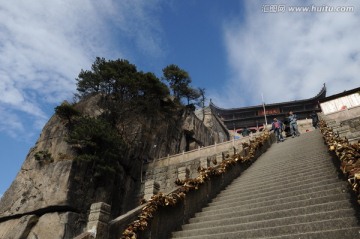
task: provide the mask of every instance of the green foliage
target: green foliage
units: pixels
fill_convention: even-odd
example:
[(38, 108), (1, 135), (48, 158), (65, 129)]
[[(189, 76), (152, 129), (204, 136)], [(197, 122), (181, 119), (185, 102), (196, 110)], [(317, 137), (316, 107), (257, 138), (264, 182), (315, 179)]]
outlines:
[(39, 151), (34, 154), (34, 157), (36, 161), (43, 162), (47, 162), (49, 163), (54, 161), (50, 153), (46, 150), (44, 151)]
[(101, 178), (116, 174), (116, 169), (112, 165), (96, 164), (95, 168), (95, 172), (94, 176), (97, 178)]
[(181, 99), (185, 97), (189, 103), (200, 97), (199, 91), (190, 87), (191, 80), (188, 73), (175, 65), (171, 65), (163, 69), (164, 76), (178, 101), (171, 100), (169, 87), (152, 73), (138, 71), (135, 65), (126, 60), (121, 59), (115, 60), (107, 60), (97, 57), (90, 70), (81, 70), (77, 79), (77, 96), (80, 100), (97, 93), (101, 95), (99, 103), (104, 113), (97, 118), (81, 116), (68, 105), (57, 106), (55, 110), (58, 115), (72, 123), (72, 127), (69, 127), (68, 141), (78, 152), (77, 160), (92, 162), (97, 177), (117, 172), (122, 158), (129, 157), (130, 146), (135, 147), (134, 142), (146, 145), (146, 141), (153, 138), (154, 126), (157, 122), (165, 120), (176, 122), (183, 108), (179, 109)]
[(171, 64), (163, 69), (163, 78), (168, 82), (169, 82), (170, 87), (173, 91), (175, 97), (179, 102), (182, 98), (186, 98), (187, 102), (188, 106), (192, 100), (193, 101), (194, 101), (198, 99), (201, 95), (198, 89), (193, 88), (190, 84), (192, 82), (188, 73), (184, 70), (178, 67), (177, 65)]
[(190, 104), (190, 102), (198, 99), (201, 95), (198, 89), (194, 89), (194, 88), (189, 87), (185, 90), (184, 95), (185, 96), (187, 100), (187, 104)]
[(101, 156), (111, 156), (112, 153), (115, 154), (122, 148), (122, 142), (113, 128), (108, 122), (101, 118), (81, 117), (76, 123), (73, 129), (69, 134), (69, 143), (81, 145), (81, 152), (83, 153)]
[(135, 65), (131, 64), (126, 60), (119, 59), (114, 61), (107, 61), (103, 58), (97, 57), (95, 61), (92, 66), (92, 71), (87, 71), (81, 70), (81, 71), (77, 79), (77, 89), (81, 97), (94, 93), (102, 93), (107, 95), (112, 94), (117, 94), (117, 96), (123, 99), (131, 98), (131, 94), (137, 94), (133, 90), (136, 81), (136, 77), (137, 71)]
[(98, 156), (87, 154), (82, 154), (78, 155), (75, 159), (76, 160), (90, 162), (95, 162), (99, 160)]
[(72, 156), (59, 152), (58, 155), (58, 160), (67, 160), (72, 159)]
[(71, 123), (72, 118), (80, 115), (80, 112), (73, 107), (73, 106), (66, 102), (64, 102), (59, 106), (55, 107), (55, 112), (59, 117), (68, 121), (68, 123)]
[(169, 82), (170, 87), (173, 91), (174, 96), (179, 100), (180, 100), (180, 98), (184, 96), (186, 91), (188, 88), (191, 81), (189, 74), (184, 70), (178, 67), (177, 65), (173, 64), (169, 65), (163, 69), (163, 75), (165, 80)]
[(139, 80), (138, 78), (139, 97), (137, 97), (132, 105), (138, 107), (138, 112), (144, 115), (149, 116), (153, 116), (163, 110), (162, 105), (163, 100), (169, 95), (169, 90), (167, 86), (163, 83), (152, 73), (145, 73), (141, 72), (138, 74)]
[(96, 175), (105, 175), (107, 171), (111, 173), (116, 171), (122, 158), (126, 151), (126, 147), (121, 138), (107, 121), (101, 118), (82, 117), (77, 120), (73, 128), (69, 133), (68, 142), (74, 146), (77, 149), (78, 153), (76, 160), (80, 160), (89, 161), (94, 163), (95, 171)]
[(94, 93), (102, 93), (103, 97), (102, 106), (105, 110), (104, 117), (114, 125), (127, 119), (137, 116), (151, 114), (161, 111), (161, 103), (169, 94), (169, 88), (163, 83), (152, 73), (137, 72), (135, 65), (131, 64), (126, 60), (119, 59), (106, 61), (104, 58), (96, 58), (91, 71), (86, 71), (82, 70), (79, 75), (77, 81), (78, 96), (81, 98)]

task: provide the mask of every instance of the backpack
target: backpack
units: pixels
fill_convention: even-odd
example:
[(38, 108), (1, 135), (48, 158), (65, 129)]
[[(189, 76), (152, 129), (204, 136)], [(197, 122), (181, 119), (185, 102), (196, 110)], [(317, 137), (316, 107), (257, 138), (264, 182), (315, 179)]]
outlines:
[(280, 124), (277, 120), (277, 122), (274, 122), (274, 127), (276, 128), (280, 128)]

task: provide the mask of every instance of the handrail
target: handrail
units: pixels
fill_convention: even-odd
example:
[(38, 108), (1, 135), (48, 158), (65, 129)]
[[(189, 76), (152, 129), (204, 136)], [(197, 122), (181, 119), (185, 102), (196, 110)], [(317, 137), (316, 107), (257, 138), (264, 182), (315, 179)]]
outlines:
[[(221, 166), (210, 167), (204, 171), (197, 178), (180, 181), (181, 186), (180, 191), (176, 188), (173, 194), (159, 194), (154, 196), (147, 204), (143, 212), (139, 215), (137, 220), (130, 224), (124, 232), (118, 229), (123, 228), (123, 224), (112, 224), (110, 231), (111, 239), (120, 237), (123, 238), (138, 238), (136, 234), (140, 232), (139, 238), (168, 238), (168, 233), (175, 229), (202, 207), (222, 189), (241, 173), (250, 164), (246, 162), (251, 162), (255, 159), (269, 147), (273, 141), (273, 134), (266, 134), (261, 137), (255, 139), (253, 143), (249, 144), (247, 156), (242, 156), (239, 154), (234, 154), (233, 157), (223, 161)], [(164, 207), (169, 204), (173, 209), (169, 210)], [(246, 167), (235, 167), (240, 164)], [(175, 220), (169, 220), (169, 217), (173, 218)], [(156, 218), (158, 220), (150, 220)], [(218, 172), (216, 168), (219, 168)]]
[(200, 147), (197, 149), (192, 150), (176, 154), (170, 155), (156, 159), (157, 162), (163, 160), (171, 158), (189, 154), (207, 149), (213, 148), (216, 147), (234, 143), (239, 142), (244, 142), (244, 138), (246, 142), (247, 141), (252, 138), (257, 136), (261, 134), (261, 132), (257, 133), (255, 133), (251, 136), (249, 136), (243, 137), (239, 139), (235, 139), (219, 143), (215, 143), (214, 145), (204, 146), (205, 147)]

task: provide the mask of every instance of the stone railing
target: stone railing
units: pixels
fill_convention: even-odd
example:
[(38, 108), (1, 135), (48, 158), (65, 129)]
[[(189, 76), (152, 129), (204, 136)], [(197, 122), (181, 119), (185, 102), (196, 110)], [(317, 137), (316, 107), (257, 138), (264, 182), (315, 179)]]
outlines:
[[(215, 166), (224, 159), (226, 155), (232, 155), (238, 152), (242, 151), (242, 143), (248, 142), (262, 133), (258, 132), (249, 136), (238, 139), (234, 139), (229, 141), (205, 147), (199, 147), (198, 149), (158, 159), (143, 166), (142, 187), (140, 192), (139, 198), (149, 199), (153, 195), (160, 191), (163, 192), (167, 192), (171, 191), (176, 187), (175, 183), (176, 179), (195, 178), (198, 174), (198, 167), (206, 168), (211, 166)], [(298, 125), (299, 131), (302, 133), (313, 130), (311, 119), (306, 119), (304, 120), (299, 120)], [(268, 129), (270, 129), (271, 125), (268, 125)]]
[[(245, 170), (250, 166), (252, 162), (268, 149), (275, 140), (274, 134), (272, 134), (255, 153), (254, 157), (251, 161), (245, 164), (238, 164), (230, 168), (223, 174), (205, 182), (196, 190), (187, 192), (184, 200), (180, 201), (175, 206), (159, 207), (157, 212), (153, 214), (153, 218), (150, 224), (146, 230), (139, 232), (138, 238), (142, 238), (146, 239), (151, 238), (164, 239), (169, 238), (169, 234), (180, 227), (185, 222), (203, 207), (223, 189), (230, 184), (232, 180), (236, 178)], [(121, 238), (123, 232), (130, 223), (137, 219), (145, 206), (143, 205), (109, 222), (109, 239), (117, 239)], [(245, 155), (248, 153), (244, 150), (236, 152)], [(177, 188), (169, 192), (170, 193), (176, 190)]]
[(198, 149), (158, 159), (143, 166), (143, 173), (141, 195), (138, 197), (148, 199), (153, 195), (160, 191), (163, 192), (167, 192), (171, 191), (177, 187), (175, 183), (176, 179), (195, 178), (198, 174), (198, 168), (201, 167), (206, 168), (210, 166), (216, 166), (218, 162), (224, 160), (226, 155), (232, 155), (242, 150), (242, 143), (248, 142), (260, 134), (260, 132), (249, 136), (205, 147), (199, 147)]
[[(240, 175), (252, 162), (270, 147), (275, 140), (275, 135), (271, 133), (271, 137), (267, 139), (260, 148), (256, 151), (255, 156), (249, 163), (235, 166), (230, 168), (226, 173), (207, 181), (197, 190), (188, 192), (184, 200), (171, 207), (162, 208), (155, 214), (151, 224), (148, 229), (141, 233), (140, 238), (158, 238), (156, 239), (168, 238), (169, 233), (176, 229), (203, 207), (207, 202), (213, 198), (234, 179)], [(142, 205), (113, 220), (109, 221), (110, 206), (102, 202), (94, 203), (91, 207), (86, 231), (74, 239), (119, 239), (126, 228), (129, 224), (136, 220), (146, 205)], [(228, 153), (235, 152), (241, 155), (245, 155), (249, 153), (242, 149), (241, 142), (249, 142), (252, 137), (247, 137), (240, 140), (232, 141), (222, 145), (217, 149), (216, 153), (213, 152), (209, 155), (221, 155), (220, 161), (224, 153)], [(157, 161), (161, 166), (161, 161), (169, 159), (168, 158)], [(175, 188), (171, 191), (166, 191), (169, 193), (173, 192), (179, 187)], [(194, 156), (199, 152), (192, 152)], [(200, 152), (208, 152), (205, 150), (200, 150)], [(166, 167), (170, 165), (178, 165), (169, 163)], [(213, 161), (210, 163), (216, 167)], [(227, 147), (231, 148), (226, 151)], [(213, 160), (217, 158), (215, 156)]]
[(111, 208), (108, 204), (101, 202), (97, 202), (99, 203), (94, 203), (91, 205), (90, 212), (88, 217), (88, 221), (87, 225), (86, 232), (85, 232), (74, 238), (75, 239), (108, 239), (109, 235), (108, 234), (109, 229), (108, 224), (109, 226)]

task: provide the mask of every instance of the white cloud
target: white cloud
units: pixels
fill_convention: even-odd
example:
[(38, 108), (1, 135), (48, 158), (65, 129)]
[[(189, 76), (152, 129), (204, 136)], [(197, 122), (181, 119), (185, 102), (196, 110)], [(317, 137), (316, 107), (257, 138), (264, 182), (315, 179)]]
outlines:
[(16, 137), (16, 132), (24, 132), (24, 127), (21, 123), (21, 120), (17, 115), (10, 111), (0, 106), (0, 121), (5, 123), (1, 123), (0, 126), (0, 132), (5, 132), (10, 135), (14, 137)]
[(360, 86), (359, 82), (360, 68), (360, 32), (358, 31), (360, 19), (360, 3), (356, 1), (331, 1), (332, 6), (355, 6), (355, 12), (339, 13), (332, 12), (302, 13), (292, 13), (288, 11), (281, 13), (264, 13), (261, 8), (268, 4), (283, 4), (287, 6), (320, 6), (329, 5), (330, 1), (278, 1), (274, 0), (270, 2), (246, 1), (245, 22), (235, 19), (231, 19), (224, 24), (224, 37), (228, 54), (228, 62), (233, 76), (225, 88), (228, 94), (226, 99), (218, 100), (226, 107), (240, 107), (239, 102), (246, 105), (253, 104), (261, 104), (261, 93), (263, 93), (267, 103), (281, 102), (288, 100), (298, 100), (313, 97), (319, 92), (323, 84), (326, 83), (329, 95)]
[[(134, 41), (138, 51), (145, 51), (154, 55), (161, 55), (159, 32), (154, 12), (157, 12), (157, 0), (143, 2), (138, 0), (134, 1), (125, 1), (105, 0), (100, 2), (83, 0), (73, 1), (37, 1), (16, 0), (12, 1), (0, 1), (0, 111), (1, 116), (0, 131), (6, 132), (11, 135), (21, 132), (27, 127), (41, 127), (49, 117), (49, 109), (65, 99), (71, 99), (76, 87), (75, 79), (81, 69), (89, 69), (95, 57), (99, 56), (109, 58), (122, 58), (126, 49), (120, 43), (124, 41)], [(23, 117), (18, 117), (20, 112)]]

